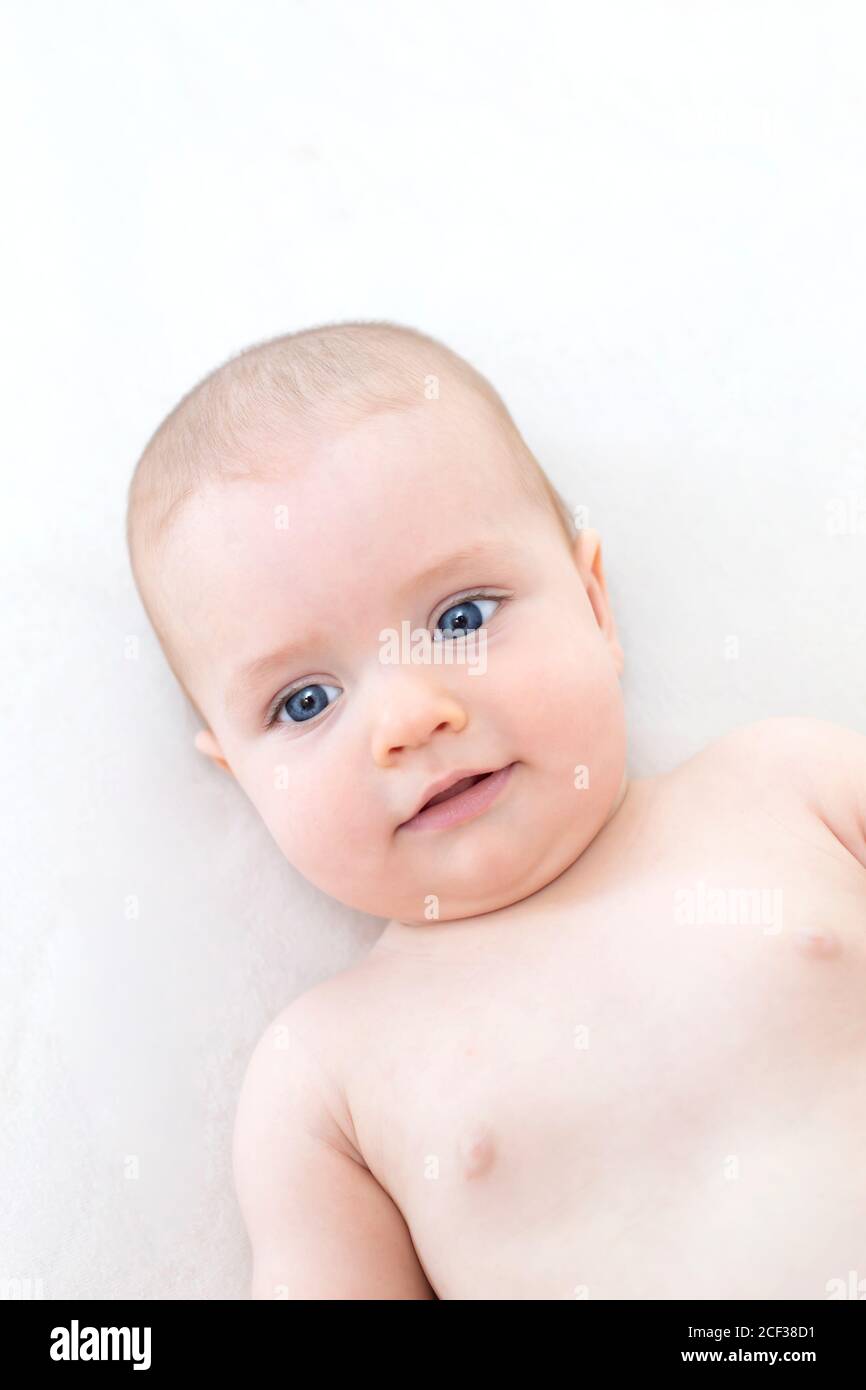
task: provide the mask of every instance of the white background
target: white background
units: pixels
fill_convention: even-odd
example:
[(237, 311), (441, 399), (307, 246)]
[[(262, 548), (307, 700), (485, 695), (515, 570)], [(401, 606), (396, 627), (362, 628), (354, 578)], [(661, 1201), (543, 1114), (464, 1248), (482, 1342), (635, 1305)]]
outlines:
[(128, 573), (123, 537), (125, 490), (138, 453), (165, 413), (208, 370), (254, 341), (330, 319), (392, 318), (438, 335), (489, 375), (555, 483), (599, 530), (625, 657), (633, 776), (666, 770), (729, 728), (767, 715), (809, 713), (866, 731), (866, 533), (866, 400), (863, 387), (866, 310), (866, 23), (858, 3), (368, 3), (6, 1), (0, 50), (3, 451), (2, 587), (3, 861), (0, 1279), (35, 1280), (46, 1297), (245, 1297), (249, 1256), (229, 1177), (231, 1119), (244, 1064), (261, 1029), (298, 992), (364, 953), (383, 925), (325, 899), (283, 861), (236, 786), (192, 751), (195, 726), (148, 630)]

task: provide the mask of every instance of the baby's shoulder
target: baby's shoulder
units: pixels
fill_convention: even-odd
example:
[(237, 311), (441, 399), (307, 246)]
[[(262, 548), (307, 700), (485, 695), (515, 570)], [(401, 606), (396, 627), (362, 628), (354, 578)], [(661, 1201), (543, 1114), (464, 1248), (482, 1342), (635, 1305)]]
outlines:
[(306, 990), (284, 1006), (262, 1031), (248, 1060), (240, 1093), (236, 1125), (243, 1125), (251, 1115), (255, 1124), (257, 1112), (292, 1111), (300, 1115), (307, 1129), (318, 1131), (329, 1142), (358, 1156), (354, 1126), (346, 1096), (345, 1067), (350, 1044), (347, 1023), (353, 1016), (361, 985), (354, 969), (345, 969)]
[(711, 758), (718, 759), (739, 770), (750, 769), (757, 775), (772, 773), (799, 787), (815, 789), (828, 780), (836, 779), (847, 766), (853, 774), (859, 765), (861, 773), (866, 765), (866, 735), (836, 723), (809, 716), (778, 716), (760, 720), (734, 728), (711, 743), (704, 751)]
[(345, 968), (335, 972), (299, 994), (282, 1008), (267, 1027), (271, 1033), (294, 1037), (303, 1042), (310, 1051), (328, 1061), (333, 1060), (340, 1051), (344, 1032), (354, 1011), (360, 1004), (365, 988), (364, 961), (359, 965)]
[(733, 729), (706, 747), (691, 763), (696, 769), (701, 762), (767, 803), (777, 799), (788, 812), (799, 808), (803, 813), (823, 822), (849, 852), (866, 868), (866, 735), (834, 722), (807, 716), (785, 716), (764, 719)]

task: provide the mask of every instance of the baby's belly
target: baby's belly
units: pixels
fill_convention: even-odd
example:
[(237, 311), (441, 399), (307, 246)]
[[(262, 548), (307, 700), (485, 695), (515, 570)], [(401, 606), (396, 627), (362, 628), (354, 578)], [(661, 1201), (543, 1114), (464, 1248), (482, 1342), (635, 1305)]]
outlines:
[[(532, 947), (519, 961), (506, 954), (455, 974), (438, 964), (419, 980), (409, 1012), (405, 978), (395, 992), (391, 1050), (380, 1058), (374, 1171), (402, 1210), (428, 1277), (440, 1298), (825, 1298), (855, 1270), (866, 1280), (866, 923), (861, 878), (835, 863), (821, 866), (821, 889), (792, 873), (783, 878), (777, 905), (708, 897), (692, 878), (662, 879), (594, 909), (583, 907), (556, 922), (526, 921)], [(749, 884), (756, 878), (745, 871), (732, 881)]]

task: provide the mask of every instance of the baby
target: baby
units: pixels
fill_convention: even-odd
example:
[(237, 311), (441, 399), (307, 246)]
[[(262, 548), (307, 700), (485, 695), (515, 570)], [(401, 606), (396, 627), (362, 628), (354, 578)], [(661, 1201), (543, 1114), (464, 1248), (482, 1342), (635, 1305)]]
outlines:
[(489, 381), (440, 342), (399, 324), (332, 324), (258, 344), (219, 367), (184, 398), (149, 440), (130, 488), (129, 537), (135, 580), (169, 661), (202, 720), (196, 747), (236, 778), (291, 865), (329, 895), (386, 923), (363, 961), (290, 1001), (255, 1046), (239, 1098), (232, 1151), (237, 1195), (252, 1245), (254, 1299), (823, 1299), (866, 1272), (866, 736), (811, 718), (775, 718), (736, 729), (664, 776), (629, 778), (619, 644), (596, 531), (577, 528)]

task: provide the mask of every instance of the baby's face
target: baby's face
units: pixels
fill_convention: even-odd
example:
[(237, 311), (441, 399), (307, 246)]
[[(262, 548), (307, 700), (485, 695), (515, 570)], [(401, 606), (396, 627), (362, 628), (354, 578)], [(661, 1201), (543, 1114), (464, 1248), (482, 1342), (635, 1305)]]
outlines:
[[(368, 913), (417, 924), (483, 914), (533, 894), (572, 864), (609, 817), (624, 789), (626, 734), (619, 678), (622, 662), (599, 564), (593, 573), (594, 533), (583, 532), (572, 550), (553, 517), (523, 494), (504, 437), (484, 405), (468, 397), (458, 406), (436, 401), (366, 420), (302, 452), (287, 444), (284, 471), (277, 477), (215, 484), (186, 503), (169, 542), (165, 568), (188, 687), (211, 728), (199, 744), (229, 765), (289, 862), (330, 896)], [(408, 824), (438, 782), (509, 768), (450, 822), (446, 808)], [(425, 644), (417, 632), (452, 634)], [(452, 663), (437, 658), (452, 643)], [(414, 649), (425, 661), (401, 660)]]

